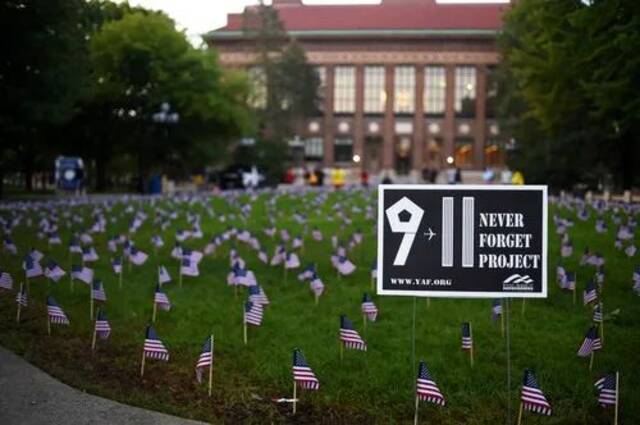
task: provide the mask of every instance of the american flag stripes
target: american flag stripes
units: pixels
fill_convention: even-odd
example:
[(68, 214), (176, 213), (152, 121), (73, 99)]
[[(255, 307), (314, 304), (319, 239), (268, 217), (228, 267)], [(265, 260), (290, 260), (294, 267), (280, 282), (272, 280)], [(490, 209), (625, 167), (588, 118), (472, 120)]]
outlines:
[(428, 402), (443, 406), (445, 405), (445, 399), (429, 372), (424, 361), (420, 361), (416, 383), (416, 395), (419, 400)]
[(353, 349), (365, 351), (367, 350), (367, 346), (365, 342), (354, 328), (352, 322), (344, 315), (340, 315), (340, 340), (343, 344), (345, 348), (349, 349)]
[(22, 306), (23, 307), (27, 307), (28, 305), (28, 296), (26, 291), (26, 287), (22, 287), (18, 292), (15, 299), (16, 303)]
[(376, 306), (371, 298), (368, 293), (364, 293), (361, 306), (362, 314), (366, 316), (369, 321), (375, 322), (378, 314), (378, 310)]
[(592, 354), (592, 352), (599, 350), (602, 348), (600, 337), (598, 335), (598, 330), (596, 326), (592, 326), (588, 331), (582, 344), (577, 352), (578, 356), (582, 357), (586, 357)]
[(47, 310), (48, 316), (50, 323), (65, 325), (69, 325), (69, 321), (63, 310), (59, 306), (53, 297), (49, 296), (46, 302), (47, 306)]
[(252, 302), (250, 301), (246, 301), (244, 309), (244, 323), (245, 323), (257, 326), (261, 326), (263, 315), (263, 308), (261, 304)]
[(130, 262), (136, 265), (141, 265), (145, 263), (148, 257), (148, 255), (134, 247), (131, 247), (130, 252)]
[(55, 261), (49, 260), (44, 270), (44, 275), (55, 282), (58, 282), (66, 273)]
[(202, 375), (204, 370), (212, 366), (213, 362), (213, 353), (214, 349), (213, 340), (213, 336), (206, 337), (206, 339), (202, 347), (202, 350), (195, 367), (196, 378), (198, 382), (202, 382)]
[(24, 260), (23, 264), (23, 268), (25, 272), (27, 278), (31, 278), (41, 276), (43, 272), (41, 265), (31, 255), (27, 255)]
[(615, 405), (617, 402), (617, 397), (616, 373), (610, 373), (597, 380), (594, 385), (598, 393), (598, 402), (604, 407), (611, 405)]
[(464, 322), (462, 325), (462, 335), (461, 346), (463, 350), (471, 350), (473, 347), (473, 341), (471, 333), (471, 327), (469, 322)]
[(112, 268), (115, 274), (119, 274), (122, 273), (122, 259), (119, 257), (114, 257), (111, 262)]
[(71, 275), (73, 279), (81, 280), (83, 283), (89, 284), (93, 281), (94, 275), (93, 270), (87, 267), (78, 265), (72, 265)]
[(189, 258), (183, 258), (181, 263), (180, 272), (183, 275), (188, 276), (195, 277), (199, 276), (199, 271), (198, 266), (196, 262)]
[(596, 323), (602, 323), (603, 319), (602, 305), (601, 304), (597, 304), (595, 308), (594, 308), (592, 320)]
[(161, 286), (162, 285), (171, 281), (171, 278), (166, 268), (162, 265), (158, 267), (158, 282)]
[(152, 326), (148, 326), (146, 330), (143, 350), (145, 358), (159, 359), (157, 360), (168, 361), (169, 359), (169, 352), (165, 347), (163, 343), (159, 338), (155, 330)]
[(156, 289), (154, 296), (154, 302), (157, 306), (163, 310), (168, 311), (171, 309), (171, 304), (166, 294), (164, 293), (159, 285), (158, 286), (157, 284)]
[(313, 371), (309, 366), (300, 350), (296, 348), (293, 352), (293, 360), (292, 371), (294, 380), (301, 388), (311, 390), (319, 390), (320, 384)]
[(91, 296), (93, 300), (106, 302), (107, 299), (106, 294), (104, 290), (103, 284), (101, 280), (94, 280), (92, 284), (91, 295)]
[(97, 336), (102, 340), (106, 340), (110, 336), (111, 328), (105, 313), (101, 310), (99, 310), (96, 318), (94, 331), (95, 331)]
[(264, 291), (262, 287), (258, 285), (254, 285), (249, 287), (249, 301), (260, 305), (265, 306), (269, 304), (269, 300)]
[(13, 286), (13, 280), (11, 275), (7, 272), (0, 270), (0, 288), (6, 289), (8, 290), (12, 290)]
[(523, 383), (521, 391), (521, 402), (524, 409), (533, 412), (545, 415), (552, 415), (552, 409), (545, 396), (538, 384), (533, 370), (527, 369), (524, 374)]
[(596, 285), (593, 280), (590, 280), (587, 284), (587, 285), (583, 294), (583, 299), (584, 305), (586, 305), (597, 300), (597, 294)]

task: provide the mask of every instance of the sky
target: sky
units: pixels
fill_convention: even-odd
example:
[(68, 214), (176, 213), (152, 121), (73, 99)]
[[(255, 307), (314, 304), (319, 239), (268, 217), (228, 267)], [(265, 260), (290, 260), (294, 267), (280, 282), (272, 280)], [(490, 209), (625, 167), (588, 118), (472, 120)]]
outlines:
[[(214, 29), (224, 26), (226, 22), (227, 13), (241, 13), (246, 5), (259, 4), (258, 0), (129, 0), (129, 4), (142, 6), (149, 9), (162, 10), (176, 21), (178, 28), (185, 31), (190, 40), (196, 45), (200, 43), (200, 35)], [(378, 0), (303, 0), (304, 4), (375, 4), (381, 2)], [(436, 0), (441, 3), (467, 3), (508, 2), (508, 0)], [(270, 4), (270, 0), (264, 2)]]

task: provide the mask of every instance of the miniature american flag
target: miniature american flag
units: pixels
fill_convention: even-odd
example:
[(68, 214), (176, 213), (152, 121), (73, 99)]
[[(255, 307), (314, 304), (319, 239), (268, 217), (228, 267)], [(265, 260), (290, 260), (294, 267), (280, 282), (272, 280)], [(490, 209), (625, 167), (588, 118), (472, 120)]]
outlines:
[(593, 352), (601, 349), (602, 347), (601, 341), (598, 335), (598, 331), (596, 326), (592, 326), (587, 333), (583, 342), (577, 353), (579, 357), (585, 357), (589, 356)]
[(181, 263), (180, 272), (182, 275), (195, 277), (199, 276), (199, 271), (197, 263), (189, 258), (183, 258)]
[(113, 258), (111, 263), (112, 267), (113, 270), (115, 274), (119, 274), (122, 273), (122, 261), (120, 257), (117, 257)]
[(12, 290), (13, 286), (13, 280), (11, 275), (7, 272), (0, 270), (0, 288), (3, 288), (8, 290)]
[(131, 247), (130, 252), (130, 262), (136, 265), (141, 265), (145, 263), (148, 257), (148, 255), (134, 247)]
[(314, 274), (310, 281), (310, 287), (311, 289), (317, 297), (321, 296), (324, 290), (324, 285), (320, 278), (314, 273)]
[(416, 384), (416, 395), (419, 400), (429, 402), (443, 406), (445, 405), (445, 399), (429, 372), (423, 360), (419, 365), (419, 369)]
[(205, 341), (203, 345), (201, 353), (197, 361), (195, 369), (196, 377), (197, 381), (200, 382), (202, 381), (202, 375), (205, 369), (211, 367), (213, 362), (213, 353), (214, 349), (213, 340), (213, 336), (209, 336)]
[(293, 352), (293, 362), (292, 369), (294, 381), (303, 389), (318, 390), (320, 385), (318, 380), (306, 361), (301, 351), (296, 348)]
[(27, 289), (23, 287), (21, 291), (18, 291), (17, 295), (16, 296), (16, 303), (22, 305), (20, 306), (27, 307), (28, 305), (28, 296), (26, 290)]
[(158, 359), (164, 361), (169, 361), (169, 353), (162, 342), (157, 335), (156, 331), (152, 326), (148, 326), (146, 330), (144, 346), (143, 350), (145, 358), (149, 358)]
[(87, 247), (82, 249), (82, 258), (83, 262), (93, 262), (98, 260), (99, 258), (95, 249), (95, 248), (91, 247)]
[(71, 275), (73, 279), (77, 279), (89, 285), (93, 280), (94, 274), (93, 270), (84, 266), (72, 265)]
[(93, 300), (106, 302), (106, 300), (107, 300), (102, 281), (98, 280), (94, 280), (92, 284), (92, 287), (91, 296)]
[(103, 311), (99, 310), (97, 316), (95, 323), (95, 331), (97, 335), (101, 340), (106, 340), (110, 336), (111, 328), (106, 316), (106, 315)]
[(533, 371), (529, 369), (527, 369), (524, 374), (523, 383), (521, 391), (521, 401), (524, 409), (537, 413), (545, 415), (551, 415), (552, 411), (551, 407), (540, 388), (538, 384)]
[(63, 310), (59, 307), (55, 300), (52, 296), (49, 296), (46, 301), (47, 305), (47, 310), (50, 323), (68, 325), (69, 321)]
[(563, 289), (570, 290), (575, 290), (576, 282), (576, 274), (573, 272), (566, 272), (565, 277), (565, 279), (562, 285)]
[(601, 304), (599, 304), (594, 308), (593, 315), (593, 319), (592, 317), (593, 322), (600, 323), (603, 321), (603, 315), (602, 308)]
[(587, 285), (583, 294), (583, 301), (584, 305), (590, 304), (589, 303), (597, 300), (597, 293), (596, 286), (593, 280), (590, 280)]
[(502, 314), (502, 303), (500, 299), (494, 299), (492, 303), (492, 318), (494, 321), (498, 319)]
[(44, 273), (41, 266), (31, 255), (27, 255), (24, 260), (23, 264), (23, 268), (25, 271), (27, 278), (31, 278), (40, 276)]
[(5, 237), (3, 240), (3, 246), (6, 251), (11, 253), (13, 254), (17, 254), (17, 248), (15, 244), (9, 237)]
[(353, 349), (365, 351), (367, 350), (367, 346), (365, 342), (354, 328), (352, 322), (344, 315), (340, 315), (340, 339), (345, 347), (349, 349)]
[(171, 281), (171, 278), (166, 268), (162, 265), (158, 267), (158, 282), (161, 286), (162, 285)]
[(344, 256), (340, 256), (338, 259), (337, 264), (337, 268), (340, 273), (341, 274), (346, 276), (354, 272), (356, 268), (356, 266), (349, 260)]
[(157, 306), (163, 310), (168, 311), (171, 309), (171, 304), (167, 296), (162, 290), (159, 285), (157, 285), (154, 297), (154, 301), (157, 305)]
[(296, 253), (292, 252), (291, 253), (287, 253), (285, 259), (285, 268), (288, 269), (298, 268), (300, 265), (300, 261)]
[(261, 326), (263, 315), (263, 308), (260, 304), (249, 301), (248, 300), (245, 304), (244, 319), (244, 323), (251, 324), (257, 326)]
[(596, 381), (594, 385), (598, 392), (598, 401), (604, 408), (608, 405), (615, 405), (617, 401), (616, 374), (610, 373), (601, 378)]
[(471, 327), (469, 322), (464, 322), (462, 325), (462, 345), (461, 345), (463, 350), (468, 350), (472, 349), (473, 345), (473, 342), (471, 332)]
[(49, 260), (44, 270), (44, 275), (55, 282), (57, 282), (66, 274), (64, 270), (53, 260)]
[(375, 322), (378, 314), (378, 310), (368, 293), (364, 293), (361, 306), (362, 314), (366, 316), (370, 321)]
[(249, 301), (264, 306), (269, 304), (269, 300), (264, 291), (263, 288), (258, 285), (254, 285), (249, 287)]

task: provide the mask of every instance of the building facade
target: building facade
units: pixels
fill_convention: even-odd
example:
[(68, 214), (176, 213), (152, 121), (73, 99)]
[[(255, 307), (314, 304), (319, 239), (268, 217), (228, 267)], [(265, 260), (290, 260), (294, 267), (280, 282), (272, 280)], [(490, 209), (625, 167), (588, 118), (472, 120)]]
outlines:
[[(321, 81), (322, 106), (319, 114), (303, 124), (298, 137), (291, 141), (294, 161), (333, 167), (362, 168), (371, 173), (385, 172), (391, 175), (418, 175), (423, 169), (439, 170), (451, 166), (474, 170), (490, 167), (500, 168), (504, 163), (504, 145), (494, 113), (496, 92), (492, 74), (499, 60), (496, 38), (502, 24), (502, 16), (509, 4), (439, 4), (432, 0), (386, 0), (374, 5), (304, 5), (301, 0), (272, 0), (287, 33), (303, 46)], [(227, 26), (208, 33), (204, 38), (210, 46), (218, 50), (223, 66), (246, 68), (254, 81), (259, 85), (262, 70), (256, 67), (252, 43), (242, 35), (242, 14), (229, 14)], [(265, 95), (258, 90), (254, 101), (259, 105)]]

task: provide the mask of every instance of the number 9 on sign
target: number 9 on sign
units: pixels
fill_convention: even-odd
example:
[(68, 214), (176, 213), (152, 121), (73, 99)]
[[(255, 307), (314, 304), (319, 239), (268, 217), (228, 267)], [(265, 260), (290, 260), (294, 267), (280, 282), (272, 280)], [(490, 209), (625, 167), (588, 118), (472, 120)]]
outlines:
[[(402, 233), (404, 234), (393, 263), (394, 266), (404, 266), (414, 241), (424, 214), (424, 210), (406, 197), (403, 197), (393, 205), (386, 209), (385, 213), (389, 222), (392, 233)], [(400, 212), (407, 211), (410, 216), (409, 221), (400, 221)]]

